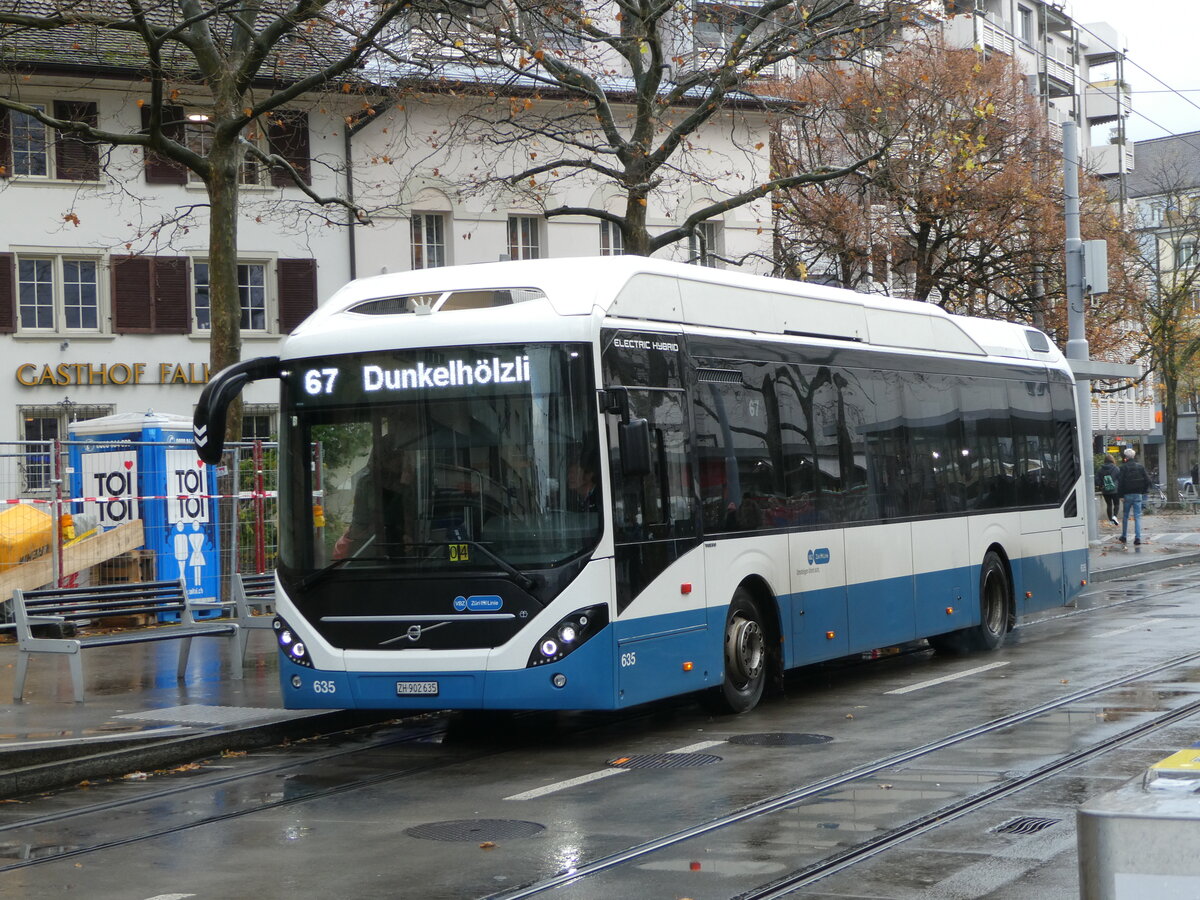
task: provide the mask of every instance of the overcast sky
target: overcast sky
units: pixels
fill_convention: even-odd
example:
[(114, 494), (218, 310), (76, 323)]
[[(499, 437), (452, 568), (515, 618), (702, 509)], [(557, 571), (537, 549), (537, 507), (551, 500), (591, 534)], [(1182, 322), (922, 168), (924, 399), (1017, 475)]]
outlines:
[[(1170, 134), (1200, 131), (1200, 3), (1195, 0), (1073, 0), (1067, 4), (1067, 11), (1077, 23), (1108, 22), (1124, 38), (1127, 55), (1124, 75), (1132, 90), (1132, 113), (1127, 124), (1127, 134), (1130, 140), (1143, 140)], [(1099, 141), (1101, 128), (1092, 135)], [(1169, 93), (1172, 88), (1184, 95)]]

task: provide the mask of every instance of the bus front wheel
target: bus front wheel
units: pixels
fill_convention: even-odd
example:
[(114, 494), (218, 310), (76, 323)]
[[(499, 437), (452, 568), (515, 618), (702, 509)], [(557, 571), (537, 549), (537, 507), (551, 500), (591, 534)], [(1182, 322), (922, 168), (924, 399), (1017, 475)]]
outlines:
[(754, 708), (762, 697), (767, 676), (767, 643), (762, 613), (746, 588), (739, 587), (735, 592), (728, 610), (724, 634), (724, 674), (722, 684), (710, 693), (707, 704), (715, 713), (738, 714)]

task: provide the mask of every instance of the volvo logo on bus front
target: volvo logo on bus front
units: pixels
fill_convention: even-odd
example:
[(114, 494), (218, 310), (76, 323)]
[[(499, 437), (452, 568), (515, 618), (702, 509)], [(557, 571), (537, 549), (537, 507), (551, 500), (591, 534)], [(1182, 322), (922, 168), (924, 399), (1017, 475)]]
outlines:
[(807, 555), (808, 565), (816, 565), (829, 564), (831, 557), (830, 552), (828, 548), (822, 548), (812, 549), (810, 548)]

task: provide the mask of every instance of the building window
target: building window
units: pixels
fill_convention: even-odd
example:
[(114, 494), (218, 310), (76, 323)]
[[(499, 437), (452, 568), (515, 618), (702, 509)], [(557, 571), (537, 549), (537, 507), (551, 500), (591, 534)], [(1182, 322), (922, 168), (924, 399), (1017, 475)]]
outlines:
[[(187, 148), (202, 157), (207, 157), (212, 148), (213, 128), (209, 116), (203, 113), (188, 113), (184, 125), (184, 137)], [(262, 167), (258, 160), (247, 154), (243, 159), (239, 180), (243, 185), (259, 185), (262, 180)], [(203, 179), (196, 173), (188, 169), (187, 177), (188, 183), (202, 183)], [(245, 132), (244, 136), (249, 133), (256, 146), (261, 147), (262, 141), (255, 138), (251, 132)]]
[[(267, 332), (266, 265), (261, 263), (237, 264), (238, 289), (241, 313), (240, 326), (242, 331)], [(196, 331), (207, 331), (211, 329), (211, 306), (209, 284), (209, 263), (196, 261), (193, 265), (193, 301)]]
[[(99, 143), (73, 131), (57, 131), (44, 124), (33, 114), (0, 108), (0, 174), (27, 177), (79, 181), (96, 181), (100, 175)], [(97, 126), (97, 106), (93, 101), (55, 100), (52, 105), (52, 114), (54, 118), (93, 128)], [(47, 113), (51, 105), (35, 104), (30, 107), (41, 114)]]
[(411, 223), (412, 233), (412, 269), (420, 269), (440, 267), (447, 265), (445, 233), (445, 215), (438, 213), (417, 213), (412, 215)]
[(53, 333), (99, 331), (99, 308), (100, 303), (97, 260), (55, 256), (51, 257), (21, 257), (17, 264), (18, 304), (21, 331), (40, 331)]
[(604, 220), (600, 222), (600, 256), (615, 256), (624, 254), (623, 243), (623, 234), (618, 224)]
[(276, 407), (268, 405), (262, 405), (246, 404), (243, 409), (242, 436), (242, 441), (272, 441), (277, 432), (274, 424), (277, 411)]
[(69, 435), (71, 423), (92, 419), (112, 414), (114, 408), (110, 405), (77, 405), (67, 400), (56, 405), (20, 407), (19, 411), (21, 422), (21, 439), (25, 444), (21, 465), (23, 476), (23, 493), (43, 493), (51, 489), (55, 472), (53, 457), (55, 440), (64, 439)]
[(1033, 17), (1032, 10), (1022, 6), (1018, 6), (1018, 38), (1023, 42), (1027, 44), (1032, 44), (1034, 39), (1033, 28)]
[(721, 234), (720, 223), (713, 221), (706, 221), (697, 224), (689, 236), (689, 262), (709, 267), (719, 267), (719, 257), (721, 250), (719, 243)]
[(535, 42), (562, 48), (577, 48), (582, 46), (583, 40), (582, 30), (585, 17), (581, 0), (560, 0), (556, 3), (536, 5), (525, 13), (527, 28)]
[(508, 222), (509, 258), (513, 260), (538, 259), (541, 255), (539, 229), (539, 218), (534, 216), (510, 216)]
[[(46, 177), (50, 175), (51, 143), (46, 126), (29, 114), (14, 111), (10, 113), (10, 133), (13, 173), (17, 175)], [(45, 111), (42, 106), (36, 108)]]
[(727, 49), (746, 25), (759, 15), (755, 5), (744, 4), (736, 2), (695, 2), (693, 6), (693, 29), (695, 42), (698, 47)]
[(1181, 269), (1190, 268), (1196, 264), (1197, 258), (1197, 239), (1193, 237), (1179, 239), (1176, 248), (1175, 269)]

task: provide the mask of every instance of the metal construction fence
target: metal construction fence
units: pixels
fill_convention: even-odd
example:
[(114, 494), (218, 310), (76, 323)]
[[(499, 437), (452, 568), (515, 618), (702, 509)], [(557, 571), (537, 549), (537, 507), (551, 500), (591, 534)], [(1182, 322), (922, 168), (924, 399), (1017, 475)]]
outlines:
[(0, 604), (6, 603), (14, 588), (31, 589), (53, 584), (63, 586), (184, 578), (193, 597), (228, 599), (230, 575), (273, 571), (277, 550), (278, 444), (259, 441), (227, 445), (229, 465), (207, 466), (199, 460), (189, 440), (142, 441), (102, 435), (85, 440), (0, 442)]

